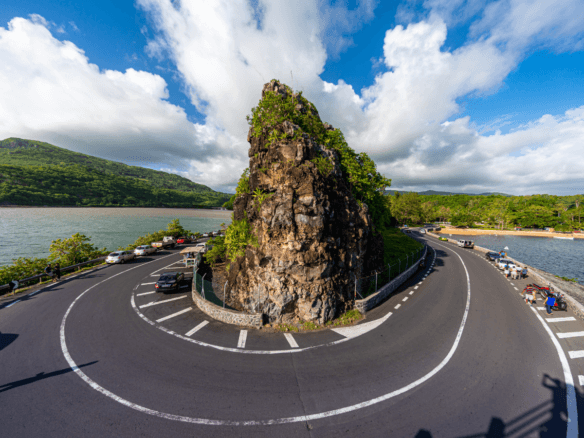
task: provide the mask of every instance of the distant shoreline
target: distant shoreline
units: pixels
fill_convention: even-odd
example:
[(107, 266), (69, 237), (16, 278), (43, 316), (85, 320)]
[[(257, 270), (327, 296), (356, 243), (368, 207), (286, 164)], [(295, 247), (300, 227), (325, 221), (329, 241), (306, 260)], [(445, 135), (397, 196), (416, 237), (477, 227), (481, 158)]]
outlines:
[(163, 207), (141, 206), (51, 206), (45, 205), (41, 206), (29, 205), (5, 205), (0, 205), (0, 208), (24, 208), (22, 209), (31, 208), (125, 208), (148, 209), (146, 208), (155, 209), (171, 209), (194, 210), (201, 210), (224, 211), (232, 211), (230, 210), (217, 208), (215, 207)]
[(500, 230), (467, 229), (449, 228), (443, 228), (439, 231), (436, 231), (437, 234), (447, 234), (470, 235), (510, 235), (528, 237), (545, 237), (549, 238), (560, 237), (572, 237), (576, 239), (584, 239), (584, 233), (559, 233), (544, 231), (522, 231)]

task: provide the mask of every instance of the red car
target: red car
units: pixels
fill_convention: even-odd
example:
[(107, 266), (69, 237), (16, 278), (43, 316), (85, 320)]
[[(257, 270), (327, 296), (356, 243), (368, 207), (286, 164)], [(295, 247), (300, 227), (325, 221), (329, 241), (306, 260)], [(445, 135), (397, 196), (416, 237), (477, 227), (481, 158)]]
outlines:
[(184, 244), (186, 241), (187, 240), (183, 237), (177, 239), (177, 244)]

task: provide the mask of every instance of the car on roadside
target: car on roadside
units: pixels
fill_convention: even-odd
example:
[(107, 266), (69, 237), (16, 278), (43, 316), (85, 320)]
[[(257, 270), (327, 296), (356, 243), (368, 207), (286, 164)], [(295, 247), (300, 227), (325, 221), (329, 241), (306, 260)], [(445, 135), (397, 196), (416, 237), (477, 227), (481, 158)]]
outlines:
[(178, 237), (176, 243), (178, 244), (182, 244), (187, 243), (187, 239), (184, 237)]
[(154, 286), (158, 291), (163, 292), (174, 290), (179, 290), (180, 284), (184, 279), (184, 274), (181, 272), (167, 272), (162, 274), (161, 275)]
[(117, 251), (109, 254), (106, 258), (106, 263), (111, 264), (123, 264), (127, 261), (134, 259), (137, 256), (131, 251)]
[(155, 248), (150, 245), (140, 245), (134, 249), (134, 254), (137, 256), (143, 256), (151, 254), (157, 252), (157, 248)]
[(422, 234), (426, 234), (426, 230), (423, 228), (418, 231)]
[(501, 258), (501, 255), (499, 253), (490, 251), (485, 254), (485, 258), (490, 261), (496, 261)]
[(510, 269), (516, 268), (516, 267), (515, 263), (511, 260), (503, 258), (500, 258), (496, 263), (497, 268), (502, 270), (504, 269), (506, 265), (508, 265)]

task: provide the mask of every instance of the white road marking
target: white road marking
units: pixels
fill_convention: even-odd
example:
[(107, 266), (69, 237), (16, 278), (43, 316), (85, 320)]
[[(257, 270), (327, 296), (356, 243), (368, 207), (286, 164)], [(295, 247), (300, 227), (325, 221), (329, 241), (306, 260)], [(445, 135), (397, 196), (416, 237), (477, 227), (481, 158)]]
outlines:
[(395, 309), (399, 309), (401, 306), (401, 304), (397, 304), (395, 307)]
[(578, 419), (576, 395), (573, 378), (567, 358), (559, 342), (550, 328), (545, 322), (543, 318), (538, 314), (536, 310), (532, 308), (533, 312), (540, 321), (551, 339), (556, 348), (562, 367), (564, 375), (564, 379), (566, 390), (566, 397), (568, 414), (567, 431), (566, 437), (573, 438), (578, 437)]
[(515, 285), (513, 283), (509, 283), (513, 286)]
[(242, 330), (241, 329), (237, 347), (240, 348), (245, 348), (246, 341), (247, 335), (247, 330)]
[(580, 386), (584, 386), (584, 375), (579, 375), (578, 377)]
[(157, 291), (150, 291), (152, 292), (148, 292), (137, 294), (135, 295), (137, 296), (141, 296), (157, 293)]
[(401, 300), (404, 302), (408, 300), (408, 297), (405, 297)]
[[(461, 262), (464, 268), (467, 280), (467, 301), (463, 317), (456, 337), (450, 350), (444, 359), (431, 371), (417, 380), (397, 390), (360, 403), (333, 410), (307, 415), (265, 420), (222, 420), (180, 416), (153, 410), (131, 402), (120, 397), (97, 384), (81, 371), (71, 357), (67, 348), (65, 337), (65, 326), (67, 317), (76, 302), (86, 293), (94, 287), (114, 277), (108, 278), (86, 290), (77, 297), (69, 307), (63, 318), (60, 331), (61, 347), (65, 358), (73, 371), (83, 380), (95, 390), (121, 404), (137, 411), (161, 418), (185, 423), (224, 426), (249, 426), (285, 424), (310, 421), (335, 416), (354, 411), (380, 403), (404, 393), (416, 387), (429, 380), (446, 366), (453, 356), (457, 349), (469, 314), (471, 293), (470, 280), (467, 268), (459, 254), (454, 252)], [(179, 338), (204, 346), (208, 346), (225, 351), (235, 351), (256, 354), (261, 353), (253, 350), (240, 350), (216, 346), (198, 341), (176, 334)], [(147, 322), (153, 325), (155, 324), (139, 312), (135, 305), (134, 297), (132, 294), (131, 303), (135, 311)], [(282, 350), (283, 352), (294, 353), (315, 348), (314, 346), (302, 349)], [(570, 438), (577, 435), (577, 415), (570, 424), (575, 428), (575, 435), (571, 433)], [(159, 325), (158, 328), (170, 334), (175, 333)], [(347, 339), (343, 339), (326, 345), (339, 344)], [(443, 247), (448, 248), (440, 244), (436, 244)], [(570, 414), (570, 403), (568, 404)], [(116, 276), (128, 271), (124, 271)]]
[(192, 335), (208, 324), (208, 321), (203, 321), (191, 330), (184, 335), (186, 336), (190, 336)]
[(584, 331), (579, 331), (581, 332), (573, 332), (561, 333), (557, 333), (555, 334), (559, 337), (557, 338), (565, 338), (580, 337), (584, 337)]
[(413, 295), (414, 293), (414, 291), (412, 291), (408, 293), (410, 294), (408, 295)]
[(419, 286), (415, 286), (414, 289), (418, 289)]
[(418, 285), (422, 284), (422, 282), (421, 280), (418, 284)]
[(571, 359), (581, 358), (584, 357), (584, 350), (578, 350), (576, 351), (568, 351), (569, 355)]
[(6, 306), (4, 307), (6, 308), (10, 307), (15, 304), (21, 301), (20, 299), (18, 300), (17, 300)]
[(189, 307), (173, 314), (166, 316), (155, 321), (158, 323), (162, 322), (164, 321), (175, 317), (185, 313), (193, 309)]
[(184, 296), (178, 297), (165, 300), (152, 302), (138, 307), (142, 308), (148, 307), (160, 304), (164, 304), (169, 302), (174, 301), (188, 297), (186, 295)]
[(156, 284), (156, 282), (152, 282), (148, 283), (142, 283), (141, 286), (148, 285)]
[(299, 347), (292, 335), (293, 334), (288, 333), (285, 333), (284, 335), (289, 344), (291, 348), (299, 348)]
[(515, 290), (520, 290), (516, 287), (514, 287)]
[(343, 336), (348, 339), (357, 337), (374, 329), (380, 325), (388, 319), (392, 315), (391, 311), (382, 318), (366, 323), (359, 324), (355, 326), (332, 329), (331, 330), (338, 334)]
[(564, 322), (573, 321), (577, 320), (573, 317), (561, 317), (557, 318), (546, 318), (546, 321), (549, 322)]

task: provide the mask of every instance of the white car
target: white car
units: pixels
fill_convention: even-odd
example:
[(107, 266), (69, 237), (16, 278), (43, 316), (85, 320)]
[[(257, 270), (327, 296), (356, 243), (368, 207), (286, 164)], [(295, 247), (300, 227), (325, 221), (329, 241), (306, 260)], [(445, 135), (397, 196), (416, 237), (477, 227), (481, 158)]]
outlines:
[(423, 228), (418, 231), (422, 234), (426, 234), (426, 230)]
[(122, 264), (129, 260), (131, 260), (135, 258), (135, 254), (133, 252), (129, 251), (115, 251), (117, 252), (110, 253), (106, 259), (106, 263), (118, 263)]
[(142, 256), (154, 253), (158, 250), (150, 245), (142, 245), (135, 248), (134, 253), (137, 256)]
[(515, 263), (512, 261), (508, 259), (504, 259), (502, 258), (496, 262), (496, 266), (500, 269), (503, 270), (507, 264), (509, 267), (509, 269), (516, 267)]

